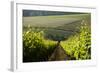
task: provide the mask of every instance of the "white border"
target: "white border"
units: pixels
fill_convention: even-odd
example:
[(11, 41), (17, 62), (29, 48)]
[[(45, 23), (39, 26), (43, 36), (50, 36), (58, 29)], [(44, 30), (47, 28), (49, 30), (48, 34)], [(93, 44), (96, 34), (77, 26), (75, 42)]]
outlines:
[[(12, 35), (13, 33), (12, 38), (13, 36), (12, 40), (13, 38), (12, 45), (13, 45), (12, 48), (12, 59), (11, 63), (12, 61), (11, 69), (14, 71), (20, 71), (29, 70), (42, 69), (40, 70), (45, 69), (50, 69), (59, 68), (74, 67), (87, 66), (91, 66), (96, 65), (96, 50), (95, 46), (96, 48), (95, 42), (96, 44), (95, 37), (96, 39), (95, 32), (97, 31), (96, 26), (96, 9), (94, 8), (79, 7), (67, 6), (60, 6), (44, 5), (29, 3), (24, 3), (16, 2), (11, 3), (13, 4), (12, 13), (12, 26), (13, 24), (12, 28), (13, 30), (11, 31), (13, 31)], [(42, 62), (26, 63), (22, 63), (22, 11), (23, 9), (32, 10), (43, 10), (56, 11), (71, 12), (84, 12), (89, 13), (87, 12), (91, 13), (91, 24), (92, 38), (91, 36), (92, 42), (92, 52), (91, 50), (92, 55), (92, 59), (90, 60), (84, 60), (68, 61), (61, 61), (57, 62), (59, 61), (51, 62)]]

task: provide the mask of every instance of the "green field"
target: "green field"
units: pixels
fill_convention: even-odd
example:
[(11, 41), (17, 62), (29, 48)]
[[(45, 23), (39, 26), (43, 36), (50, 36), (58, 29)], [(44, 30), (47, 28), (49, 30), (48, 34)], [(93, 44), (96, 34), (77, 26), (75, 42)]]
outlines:
[[(87, 13), (88, 14), (78, 14), (62, 15), (44, 16), (39, 16), (23, 17), (23, 47), (24, 51), (23, 56), (23, 62), (35, 62), (46, 61), (50, 61), (71, 60), (81, 60), (90, 59), (91, 57), (91, 24), (91, 15)], [(60, 41), (60, 43), (58, 46), (58, 42)], [(55, 55), (59, 57), (57, 57), (55, 59)], [(67, 56), (67, 58), (63, 58), (66, 56)], [(62, 56), (59, 54), (62, 53)], [(60, 52), (58, 51), (62, 51), (63, 52)]]
[(64, 38), (68, 38), (69, 36), (74, 34), (78, 32), (79, 32), (80, 28), (80, 27), (82, 24), (83, 19), (87, 25), (88, 24), (90, 27), (90, 19), (89, 21), (90, 17), (90, 14), (74, 14), (72, 15), (63, 15), (49, 16), (39, 16), (27, 17), (23, 17), (23, 24), (24, 30), (27, 30), (27, 27), (30, 26), (33, 28), (37, 28), (41, 30), (39, 31), (43, 30), (45, 30), (43, 31), (47, 34), (45, 34), (47, 38), (52, 39), (53, 38), (55, 40), (60, 37), (62, 37), (64, 40)]
[(39, 16), (27, 17), (23, 17), (23, 25), (25, 26), (30, 25), (36, 27), (56, 27), (61, 26), (72, 23), (73, 22), (82, 20), (86, 20), (86, 23), (91, 23), (87, 20), (89, 20), (90, 16), (89, 14), (75, 14), (71, 15), (62, 15), (48, 16)]

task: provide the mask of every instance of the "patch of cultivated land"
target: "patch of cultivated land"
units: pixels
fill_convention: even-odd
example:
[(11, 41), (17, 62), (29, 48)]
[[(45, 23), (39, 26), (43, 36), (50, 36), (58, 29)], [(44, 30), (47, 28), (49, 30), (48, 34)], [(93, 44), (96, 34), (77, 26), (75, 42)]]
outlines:
[(30, 25), (34, 28), (35, 26), (37, 28), (38, 26), (38, 29), (44, 31), (45, 32), (45, 36), (50, 39), (55, 39), (56, 40), (60, 38), (67, 38), (71, 36), (72, 35), (76, 34), (76, 32), (79, 32), (82, 20), (85, 20), (85, 23), (89, 25), (90, 27), (90, 15), (88, 14), (72, 14), (70, 15), (62, 15), (48, 16), (39, 16), (27, 17), (23, 17), (23, 25), (25, 26), (24, 31), (27, 30), (27, 26)]
[(23, 17), (23, 25), (25, 26), (30, 25), (34, 27), (56, 27), (65, 26), (65, 24), (73, 23), (73, 22), (82, 20), (86, 20), (87, 23), (91, 23), (89, 21), (90, 15), (88, 14), (74, 14), (70, 15), (62, 15), (48, 16), (39, 16), (27, 17)]

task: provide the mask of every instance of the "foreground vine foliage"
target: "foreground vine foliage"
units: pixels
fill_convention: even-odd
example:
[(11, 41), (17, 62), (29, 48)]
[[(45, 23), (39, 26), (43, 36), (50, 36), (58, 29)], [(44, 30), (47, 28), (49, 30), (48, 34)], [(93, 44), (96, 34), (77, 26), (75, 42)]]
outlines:
[(53, 51), (53, 50), (55, 47), (56, 42), (49, 40), (45, 40), (43, 36), (43, 31), (37, 32), (35, 32), (31, 30), (27, 31), (26, 30), (23, 34), (23, 61), (26, 62), (32, 62), (36, 61), (34, 62), (39, 61), (47, 61), (48, 59), (48, 58)]
[(68, 40), (64, 41), (61, 42), (62, 47), (63, 47), (70, 56), (70, 59), (83, 60), (87, 59), (91, 59), (91, 35), (90, 28), (86, 25), (82, 26), (81, 25), (80, 33), (70, 37)]
[[(44, 31), (33, 31), (30, 27), (29, 30), (24, 31), (23, 34), (23, 62), (35, 62), (44, 61), (48, 61), (49, 58), (53, 52), (57, 44), (57, 41), (50, 40), (45, 38), (44, 35)], [(60, 44), (69, 56), (69, 60), (82, 60), (91, 59), (91, 33), (90, 28), (86, 25), (82, 25), (80, 29), (80, 32), (75, 34), (75, 35), (70, 36), (69, 38), (63, 41), (62, 40)]]

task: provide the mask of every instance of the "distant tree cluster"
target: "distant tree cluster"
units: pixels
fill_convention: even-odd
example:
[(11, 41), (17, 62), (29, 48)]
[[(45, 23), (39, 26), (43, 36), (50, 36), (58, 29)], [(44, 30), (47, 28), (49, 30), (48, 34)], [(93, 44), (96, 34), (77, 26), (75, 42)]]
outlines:
[[(23, 16), (41, 16), (54, 15), (60, 15), (73, 14), (78, 14), (80, 13), (74, 12), (64, 12), (52, 11), (45, 11), (33, 10), (23, 10)], [(81, 12), (80, 14), (82, 14)]]

